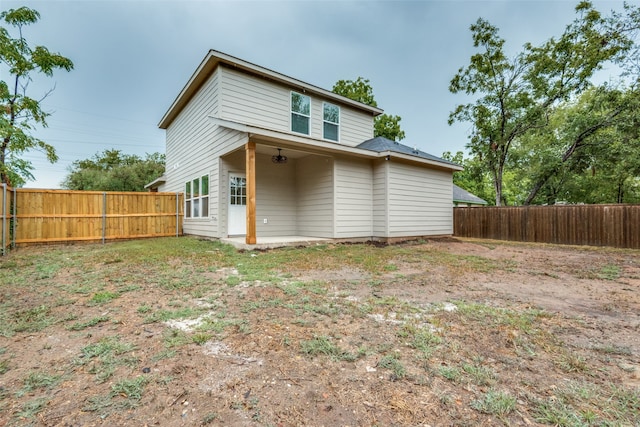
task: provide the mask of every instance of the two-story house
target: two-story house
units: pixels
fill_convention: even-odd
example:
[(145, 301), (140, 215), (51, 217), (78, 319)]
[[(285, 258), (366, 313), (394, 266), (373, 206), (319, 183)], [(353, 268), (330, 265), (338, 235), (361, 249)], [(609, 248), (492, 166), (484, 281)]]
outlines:
[(185, 197), (183, 230), (187, 234), (221, 238), (246, 235), (246, 244), (260, 243), (261, 238), (294, 236), (354, 240), (387, 240), (410, 237), (452, 234), (452, 173), (463, 168), (444, 160), (380, 137), (373, 139), (374, 119), (382, 111), (304, 82), (212, 49), (205, 57), (159, 123), (159, 127), (166, 130), (166, 170), (163, 176), (148, 186), (163, 191), (184, 192)]

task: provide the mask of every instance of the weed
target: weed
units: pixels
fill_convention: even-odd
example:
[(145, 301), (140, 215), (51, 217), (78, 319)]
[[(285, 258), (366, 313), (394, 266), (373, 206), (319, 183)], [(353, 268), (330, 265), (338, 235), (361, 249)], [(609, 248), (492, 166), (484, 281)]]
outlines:
[(183, 332), (179, 330), (175, 329), (170, 329), (164, 333), (163, 340), (166, 347), (169, 348), (180, 347), (193, 341)]
[(459, 381), (459, 380), (461, 376), (461, 371), (457, 367), (451, 366), (440, 366), (438, 369), (438, 373), (445, 378), (451, 381), (455, 382)]
[(10, 369), (9, 366), (9, 360), (7, 359), (0, 361), (0, 375), (4, 374), (5, 373)]
[(50, 316), (51, 309), (45, 305), (41, 305), (36, 307), (19, 311), (15, 313), (10, 320), (10, 329), (12, 333), (21, 332), (38, 332), (51, 325), (55, 324), (57, 320), (54, 317)]
[(154, 355), (151, 359), (154, 362), (159, 362), (157, 361), (173, 358), (177, 354), (175, 350), (165, 349)]
[(89, 305), (99, 305), (107, 303), (119, 297), (119, 294), (113, 292), (106, 291), (100, 292), (94, 294), (89, 300)]
[(202, 424), (205, 425), (213, 423), (218, 417), (218, 414), (214, 412), (210, 412), (205, 415), (202, 420)]
[(45, 398), (36, 398), (25, 403), (17, 414), (17, 418), (29, 419), (33, 419), (46, 405), (49, 399)]
[(355, 357), (351, 354), (341, 349), (331, 341), (330, 337), (324, 336), (316, 336), (311, 340), (300, 342), (301, 349), (304, 354), (315, 356), (318, 355), (326, 355), (335, 360), (355, 360)]
[(197, 333), (192, 336), (192, 340), (195, 344), (199, 345), (203, 345), (207, 342), (212, 338), (212, 335), (208, 333), (198, 332), (200, 333)]
[(115, 371), (116, 367), (121, 365), (134, 366), (138, 363), (138, 358), (124, 357), (123, 355), (134, 350), (136, 347), (132, 344), (121, 341), (118, 336), (102, 338), (99, 342), (86, 346), (81, 350), (82, 355), (74, 362), (79, 365), (86, 365), (93, 359), (98, 359), (98, 363), (96, 363), (90, 368), (89, 372), (95, 375), (98, 382), (102, 383), (112, 376)]
[(609, 264), (601, 268), (600, 272), (596, 275), (600, 278), (606, 280), (617, 280), (620, 276), (621, 272), (620, 271), (620, 267), (616, 266), (618, 265)]
[(579, 414), (577, 414), (573, 408), (558, 400), (549, 399), (538, 401), (533, 412), (534, 418), (537, 422), (553, 425), (569, 427), (577, 427), (582, 426), (585, 424)]
[(504, 417), (510, 413), (515, 409), (516, 402), (516, 398), (505, 392), (489, 390), (482, 398), (471, 402), (471, 407), (483, 413)]
[(84, 322), (77, 322), (67, 328), (68, 329), (74, 331), (78, 331), (86, 329), (86, 328), (95, 326), (101, 323), (109, 321), (110, 318), (107, 316), (98, 316), (100, 317), (95, 317)]
[(143, 391), (145, 386), (148, 382), (148, 378), (143, 376), (139, 376), (133, 379), (127, 379), (121, 380), (112, 385), (111, 389), (111, 393), (113, 396), (118, 395), (125, 397), (128, 399), (139, 400), (142, 398)]
[(491, 369), (487, 367), (477, 364), (464, 364), (462, 368), (471, 378), (472, 382), (480, 386), (486, 386), (491, 385), (495, 378), (495, 375)]
[(406, 370), (395, 354), (390, 354), (382, 357), (378, 363), (378, 366), (388, 369), (392, 371), (392, 380), (401, 379), (406, 376)]
[(164, 322), (169, 320), (182, 319), (193, 317), (197, 317), (198, 315), (202, 313), (202, 310), (189, 307), (184, 308), (180, 308), (176, 310), (159, 310), (149, 315), (144, 318), (144, 323), (149, 323)]
[(138, 307), (137, 312), (140, 314), (145, 314), (149, 312), (153, 309), (150, 305), (145, 304)]
[(54, 375), (48, 374), (44, 372), (31, 372), (23, 381), (23, 388), (17, 393), (19, 397), (20, 396), (38, 389), (51, 389), (55, 387), (60, 383), (62, 379), (61, 375)]
[(567, 351), (562, 354), (559, 359), (558, 364), (561, 369), (566, 372), (585, 372), (589, 369), (585, 358), (577, 354)]

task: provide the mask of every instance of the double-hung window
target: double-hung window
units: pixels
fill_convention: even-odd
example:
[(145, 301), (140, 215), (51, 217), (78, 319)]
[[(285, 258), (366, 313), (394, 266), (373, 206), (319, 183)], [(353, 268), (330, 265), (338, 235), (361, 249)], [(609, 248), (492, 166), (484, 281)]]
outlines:
[(185, 183), (185, 218), (206, 218), (209, 214), (209, 178), (208, 174)]
[(329, 140), (338, 142), (339, 138), (340, 109), (338, 106), (329, 103), (323, 102), (323, 138)]
[(291, 131), (308, 135), (310, 132), (310, 96), (300, 94), (296, 92), (291, 92)]

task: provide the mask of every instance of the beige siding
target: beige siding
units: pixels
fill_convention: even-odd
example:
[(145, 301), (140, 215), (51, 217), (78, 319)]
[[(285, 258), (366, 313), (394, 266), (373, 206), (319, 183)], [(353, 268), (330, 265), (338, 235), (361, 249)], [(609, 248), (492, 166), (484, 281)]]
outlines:
[(354, 147), (367, 140), (373, 138), (373, 116), (365, 114), (349, 107), (341, 107), (340, 141), (341, 144)]
[(335, 179), (334, 183), (335, 201), (335, 238), (371, 237), (373, 229), (373, 178), (371, 161), (359, 159), (348, 159), (340, 157), (335, 159), (334, 168)]
[(374, 162), (373, 171), (373, 235), (376, 237), (384, 237), (388, 235), (388, 190), (388, 180), (389, 162), (385, 160), (378, 160)]
[[(219, 113), (220, 118), (269, 129), (285, 132), (291, 132), (290, 88), (225, 67), (218, 70), (221, 76), (221, 97)], [(340, 143), (349, 146), (356, 146), (364, 141), (373, 137), (373, 116), (350, 107), (340, 105)], [(323, 140), (323, 102), (327, 101), (335, 104), (334, 101), (327, 100), (311, 95), (310, 118), (310, 137)]]
[(280, 131), (290, 131), (290, 91), (285, 87), (227, 68), (219, 68), (222, 76), (220, 118), (224, 119)]
[(390, 162), (388, 205), (389, 217), (389, 237), (433, 235), (447, 235), (453, 233), (452, 213), (452, 173), (428, 169), (410, 165)]
[[(206, 174), (210, 174), (210, 192), (214, 193), (217, 171), (215, 167), (216, 162), (215, 155), (211, 148), (211, 144), (215, 136), (216, 128), (206, 116), (217, 113), (219, 107), (217, 93), (219, 82), (219, 73), (213, 73), (200, 90), (166, 130), (166, 184), (161, 187), (161, 191), (184, 192), (185, 182)], [(217, 213), (217, 202), (215, 197), (210, 197), (210, 217), (201, 219), (184, 219), (184, 233), (215, 237), (216, 232), (215, 228), (216, 222), (212, 219)]]
[[(291, 158), (287, 164), (272, 164), (270, 156), (258, 154), (256, 158), (256, 223), (257, 237), (289, 236), (297, 234), (296, 211), (296, 195), (295, 186), (296, 161)], [(267, 224), (263, 223), (266, 218)]]
[(334, 201), (333, 190), (333, 160), (328, 157), (311, 155), (297, 160), (296, 181), (298, 228), (297, 234), (305, 236), (333, 238)]
[(185, 182), (209, 173), (209, 218), (184, 219), (184, 233), (212, 237), (221, 237), (220, 210), (217, 190), (220, 186), (219, 155), (234, 146), (243, 144), (247, 139), (246, 134), (222, 128), (214, 125), (208, 116), (217, 115), (219, 111), (218, 92), (220, 81), (220, 75), (216, 70), (166, 130), (166, 184), (161, 187), (161, 191), (184, 191)]

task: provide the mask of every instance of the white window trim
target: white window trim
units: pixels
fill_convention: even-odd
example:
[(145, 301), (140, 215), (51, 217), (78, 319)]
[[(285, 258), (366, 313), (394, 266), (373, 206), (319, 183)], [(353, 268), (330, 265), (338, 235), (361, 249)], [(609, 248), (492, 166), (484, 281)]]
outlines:
[[(290, 114), (289, 118), (290, 120), (290, 124), (289, 128), (293, 133), (302, 135), (311, 136), (311, 125), (312, 105), (312, 101), (310, 96), (299, 92), (294, 91), (290, 91), (290, 95), (289, 99), (290, 103)], [(294, 93), (298, 95), (303, 96), (309, 98), (309, 116), (298, 112), (294, 112), (292, 108), (292, 96)], [(298, 115), (302, 117), (306, 117), (309, 121), (309, 133), (304, 133), (293, 130), (293, 122), (290, 117), (294, 114)]]
[[(340, 106), (325, 101), (322, 104), (322, 121), (323, 125), (322, 130), (322, 135), (323, 139), (328, 141), (335, 142), (339, 142), (341, 138), (340, 139), (341, 129), (340, 123), (341, 117), (341, 110)], [(336, 107), (338, 110), (338, 122), (336, 123), (324, 119), (324, 111), (325, 105), (330, 105)], [(332, 124), (337, 126), (337, 140), (330, 139), (325, 137), (324, 132), (324, 123)]]
[[(185, 192), (184, 207), (185, 215), (184, 220), (201, 220), (209, 218), (209, 205), (207, 208), (208, 216), (202, 216), (203, 208), (203, 199), (207, 200), (208, 205), (210, 201), (210, 187), (211, 183), (210, 178), (210, 174), (207, 173), (191, 180), (187, 182), (189, 182), (191, 186), (191, 197), (187, 198)], [(202, 194), (202, 178), (207, 177), (208, 183), (208, 192), (206, 195)], [(199, 191), (199, 196), (194, 198), (193, 194), (194, 190), (193, 183), (196, 179), (200, 182), (198, 183)], [(193, 216), (194, 205), (193, 201), (199, 200), (199, 210), (200, 216)], [(188, 202), (192, 202), (188, 205), (190, 206), (189, 216), (187, 216), (187, 206)], [(186, 189), (186, 182), (185, 187)]]

